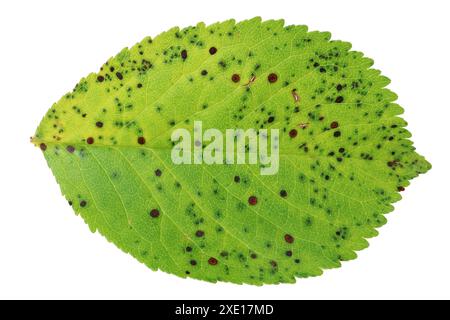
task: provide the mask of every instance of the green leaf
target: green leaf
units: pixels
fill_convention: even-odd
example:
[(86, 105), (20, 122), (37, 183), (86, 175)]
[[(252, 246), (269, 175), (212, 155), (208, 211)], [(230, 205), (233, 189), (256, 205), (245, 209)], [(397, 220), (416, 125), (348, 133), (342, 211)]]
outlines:
[[(404, 110), (394, 102), (398, 96), (385, 88), (389, 80), (371, 67), (374, 62), (359, 52), (351, 51), (350, 43), (331, 40), (327, 32), (308, 32), (305, 26), (284, 26), (284, 21), (264, 21), (256, 18), (236, 24), (233, 20), (206, 26), (202, 23), (185, 29), (174, 28), (152, 39), (148, 38), (108, 60), (97, 73), (88, 75), (48, 111), (32, 140), (41, 149), (66, 198), (93, 231), (98, 231), (117, 246), (152, 269), (201, 280), (256, 284), (294, 282), (296, 278), (321, 275), (324, 269), (340, 267), (341, 262), (356, 258), (356, 252), (369, 246), (366, 239), (377, 235), (376, 229), (386, 223), (385, 214), (393, 210), (392, 203), (401, 199), (399, 192), (409, 185), (409, 180), (430, 169), (430, 164), (415, 152), (405, 121), (398, 117)], [(273, 175), (260, 175), (260, 164), (175, 165), (171, 158), (171, 133), (178, 128), (185, 128), (192, 134), (194, 121), (202, 121), (205, 128), (279, 129), (279, 172)]]

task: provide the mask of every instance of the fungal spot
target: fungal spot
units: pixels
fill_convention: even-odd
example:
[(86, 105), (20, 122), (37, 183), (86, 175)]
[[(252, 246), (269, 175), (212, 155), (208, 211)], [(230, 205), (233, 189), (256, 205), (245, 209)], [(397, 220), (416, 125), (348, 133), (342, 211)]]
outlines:
[(70, 146), (67, 146), (66, 150), (68, 151), (66, 152), (72, 153), (76, 150), (75, 149), (73, 146), (69, 145)]
[(214, 266), (218, 264), (218, 260), (216, 258), (212, 257), (208, 259), (208, 264)]
[(88, 143), (86, 144), (92, 145), (94, 142), (94, 138), (92, 137), (88, 137), (86, 141)]
[(285, 252), (286, 256), (291, 257), (293, 254), (291, 250), (289, 250)]
[(197, 238), (198, 237), (203, 237), (204, 235), (204, 231), (200, 230), (197, 230), (195, 234)]
[(287, 191), (286, 190), (282, 190), (280, 191), (280, 195), (282, 198), (286, 198), (287, 196)]
[(188, 55), (186, 50), (182, 50), (181, 53), (181, 58), (184, 60), (186, 60)]
[(339, 123), (335, 121), (331, 123), (330, 126), (331, 129), (335, 129), (339, 127)]
[(334, 131), (334, 135), (333, 133), (334, 137), (336, 137), (336, 138), (341, 136), (341, 132), (340, 131), (336, 131), (335, 133)]
[(116, 75), (119, 80), (122, 80), (123, 79), (123, 75), (119, 72), (116, 72)]
[(155, 172), (155, 176), (160, 177), (162, 175), (162, 171), (160, 169), (156, 169), (158, 170), (155, 170), (154, 174)]
[(278, 79), (278, 78), (277, 74), (273, 73), (272, 73), (268, 75), (268, 81), (271, 83), (275, 83)]
[(142, 83), (138, 83), (137, 86), (137, 88), (142, 88), (143, 87)]
[(240, 181), (240, 177), (239, 176), (235, 176), (234, 178), (234, 182), (237, 183), (241, 182)]
[(97, 122), (96, 123), (96, 127), (101, 128), (103, 127), (103, 122), (99, 121)]
[(248, 199), (248, 203), (253, 206), (257, 204), (258, 201), (256, 196), (250, 196)]
[(292, 244), (294, 242), (294, 238), (293, 236), (289, 234), (285, 234), (284, 238), (287, 243)]
[(147, 142), (146, 141), (145, 138), (141, 136), (140, 138), (139, 136), (137, 140), (138, 144), (143, 145)]
[(272, 123), (275, 119), (275, 117), (274, 116), (270, 116), (267, 121), (269, 122), (267, 123)]
[(335, 102), (338, 103), (342, 103), (344, 100), (345, 99), (341, 96), (337, 96), (339, 97), (336, 97)]
[(292, 138), (298, 137), (297, 136), (298, 133), (296, 129), (293, 129), (289, 131), (289, 136)]
[(235, 83), (241, 82), (240, 81), (240, 76), (237, 74), (233, 74), (231, 78), (231, 80)]
[(160, 213), (158, 209), (153, 209), (150, 211), (150, 215), (152, 218), (156, 218), (160, 216)]
[(206, 70), (202, 70), (201, 73), (202, 76), (206, 76), (208, 73), (208, 71)]
[(41, 143), (39, 146), (42, 151), (46, 151), (47, 147), (48, 146), (44, 143)]
[(195, 260), (190, 260), (190, 264), (193, 266), (196, 266), (197, 265), (197, 261)]
[(79, 207), (84, 207), (88, 204), (87, 203), (85, 200), (81, 200), (83, 201), (80, 201), (79, 205), (81, 206)]
[(344, 87), (340, 84), (339, 83), (336, 87), (337, 92), (338, 91), (341, 91), (343, 88)]
[(212, 55), (216, 54), (217, 52), (217, 48), (216, 47), (212, 47), (209, 49), (209, 53)]
[(99, 82), (103, 82), (105, 78), (101, 75), (100, 74), (97, 78), (98, 83)]

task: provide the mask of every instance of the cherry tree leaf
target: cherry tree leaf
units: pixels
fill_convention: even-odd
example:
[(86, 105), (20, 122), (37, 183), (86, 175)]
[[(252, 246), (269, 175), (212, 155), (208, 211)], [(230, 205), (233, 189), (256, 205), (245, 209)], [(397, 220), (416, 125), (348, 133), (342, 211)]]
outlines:
[[(393, 210), (392, 203), (401, 199), (400, 194), (414, 177), (430, 169), (430, 164), (414, 150), (405, 121), (398, 116), (404, 111), (395, 101), (397, 96), (386, 88), (390, 80), (371, 67), (374, 62), (359, 52), (352, 51), (349, 42), (331, 40), (328, 32), (309, 32), (305, 26), (284, 26), (284, 21), (266, 21), (257, 18), (237, 23), (233, 20), (206, 26), (202, 23), (184, 29), (174, 28), (153, 39), (149, 37), (109, 59), (98, 72), (90, 74), (52, 106), (38, 127), (32, 142), (41, 149), (65, 197), (93, 232), (97, 231), (118, 247), (152, 269), (213, 282), (220, 281), (255, 284), (292, 283), (296, 278), (322, 275), (323, 269), (336, 268), (344, 261), (356, 258), (356, 252), (369, 246), (366, 239), (377, 235), (376, 229), (386, 223), (385, 215)], [(202, 121), (203, 128), (214, 128), (224, 132), (229, 128), (279, 129), (279, 171), (274, 175), (261, 175), (261, 164), (174, 164), (171, 155), (174, 143), (170, 138), (175, 129), (183, 128), (194, 135), (194, 121)]]

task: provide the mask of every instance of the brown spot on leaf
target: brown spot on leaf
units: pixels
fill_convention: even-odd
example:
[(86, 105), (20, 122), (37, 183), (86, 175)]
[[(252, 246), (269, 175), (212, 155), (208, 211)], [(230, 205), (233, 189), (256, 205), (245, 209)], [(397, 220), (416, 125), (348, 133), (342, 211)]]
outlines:
[(298, 137), (297, 136), (298, 133), (296, 129), (293, 129), (289, 131), (289, 136), (292, 138)]
[(156, 218), (160, 216), (160, 213), (158, 209), (153, 209), (150, 211), (150, 215), (152, 218)]
[(197, 230), (195, 234), (197, 237), (203, 237), (204, 235), (204, 231), (200, 230)]
[(138, 144), (143, 145), (147, 142), (146, 141), (145, 138), (141, 136), (140, 138), (139, 136), (137, 140)]
[(287, 243), (292, 244), (294, 242), (294, 238), (293, 236), (289, 234), (285, 234), (284, 238)]
[(258, 200), (256, 196), (250, 196), (248, 199), (248, 203), (253, 206), (257, 204)]
[(217, 52), (217, 48), (216, 47), (212, 47), (209, 49), (209, 53), (212, 55), (216, 54)]
[(275, 83), (278, 79), (278, 78), (277, 74), (273, 73), (272, 73), (268, 75), (268, 81), (271, 83)]

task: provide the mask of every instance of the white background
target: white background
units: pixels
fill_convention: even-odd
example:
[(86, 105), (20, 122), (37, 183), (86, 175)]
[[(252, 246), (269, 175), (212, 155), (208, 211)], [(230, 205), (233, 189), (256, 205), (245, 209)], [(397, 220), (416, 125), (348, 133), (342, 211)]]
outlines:
[[(450, 90), (448, 1), (282, 1), (223, 0), (219, 1), (81, 1), (16, 1), (0, 1), (0, 91), (0, 298), (62, 298), (227, 299), (245, 299), (450, 298), (450, 249), (449, 170)], [(334, 39), (351, 40), (354, 48), (375, 59), (375, 66), (393, 80), (389, 88), (399, 95), (399, 103), (406, 108), (405, 117), (419, 153), (425, 155), (434, 167), (429, 173), (413, 181), (377, 238), (370, 240), (370, 248), (360, 253), (357, 260), (345, 263), (341, 269), (326, 271), (322, 277), (297, 281), (296, 285), (283, 285), (258, 287), (227, 284), (211, 284), (194, 280), (185, 280), (160, 272), (153, 272), (103, 239), (100, 235), (91, 233), (80, 217), (75, 216), (63, 197), (41, 153), (29, 143), (29, 138), (51, 104), (72, 88), (82, 76), (97, 70), (106, 59), (126, 46), (130, 46), (148, 35), (154, 36), (175, 25), (183, 27), (202, 21), (210, 23), (231, 18), (241, 20), (258, 15), (265, 19), (284, 18), (287, 24), (307, 24), (311, 30), (332, 31)]]

